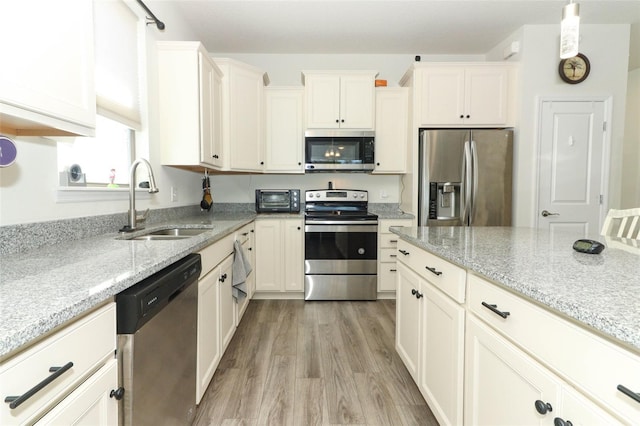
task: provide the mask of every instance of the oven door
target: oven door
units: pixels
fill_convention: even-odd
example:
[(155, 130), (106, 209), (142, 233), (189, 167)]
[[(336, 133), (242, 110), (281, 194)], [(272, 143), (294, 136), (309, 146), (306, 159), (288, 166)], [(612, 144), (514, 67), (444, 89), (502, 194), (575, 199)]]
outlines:
[(305, 228), (305, 274), (331, 274), (338, 275), (361, 274), (377, 274), (377, 224), (365, 224), (355, 221), (327, 221), (319, 223), (306, 223)]

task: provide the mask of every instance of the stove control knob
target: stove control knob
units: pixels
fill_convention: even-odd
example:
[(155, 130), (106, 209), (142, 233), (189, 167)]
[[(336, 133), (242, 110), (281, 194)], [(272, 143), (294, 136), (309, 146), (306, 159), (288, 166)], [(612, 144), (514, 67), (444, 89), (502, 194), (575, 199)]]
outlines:
[(357, 198), (357, 194), (355, 192), (353, 195), (353, 198)]
[(360, 193), (360, 198), (364, 198), (365, 196), (365, 195), (363, 192), (361, 195)]
[(320, 193), (316, 193), (316, 197), (320, 198)]
[(315, 194), (312, 193), (308, 194), (309, 199), (310, 198), (313, 198), (315, 196), (313, 195)]

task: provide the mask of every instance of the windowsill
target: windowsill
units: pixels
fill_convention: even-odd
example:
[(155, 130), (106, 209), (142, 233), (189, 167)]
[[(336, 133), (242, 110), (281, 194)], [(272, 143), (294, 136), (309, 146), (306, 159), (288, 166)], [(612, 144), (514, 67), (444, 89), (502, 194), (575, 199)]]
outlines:
[[(129, 196), (129, 187), (118, 188), (96, 187), (57, 187), (55, 191), (55, 203), (80, 202), (109, 201), (128, 200)], [(150, 194), (147, 189), (141, 188), (135, 188), (136, 200), (143, 199), (150, 199)]]

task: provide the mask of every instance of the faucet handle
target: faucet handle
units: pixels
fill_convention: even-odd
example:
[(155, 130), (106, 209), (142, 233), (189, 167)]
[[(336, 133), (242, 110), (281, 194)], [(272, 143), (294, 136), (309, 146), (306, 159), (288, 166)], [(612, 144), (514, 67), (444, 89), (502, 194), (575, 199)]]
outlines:
[(150, 211), (148, 207), (142, 214), (138, 214), (137, 210), (135, 213), (136, 221), (137, 222), (144, 222), (148, 218), (149, 212)]

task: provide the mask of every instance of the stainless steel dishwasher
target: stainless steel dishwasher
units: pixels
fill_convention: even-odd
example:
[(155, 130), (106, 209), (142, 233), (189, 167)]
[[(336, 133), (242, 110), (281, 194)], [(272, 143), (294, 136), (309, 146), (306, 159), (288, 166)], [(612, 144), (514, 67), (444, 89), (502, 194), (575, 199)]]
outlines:
[(196, 354), (197, 336), (197, 282), (201, 269), (200, 254), (191, 254), (124, 291), (116, 295), (118, 343), (117, 350), (120, 367), (120, 384), (124, 389), (120, 418), (120, 425), (152, 425), (169, 424), (190, 425), (195, 417)]

